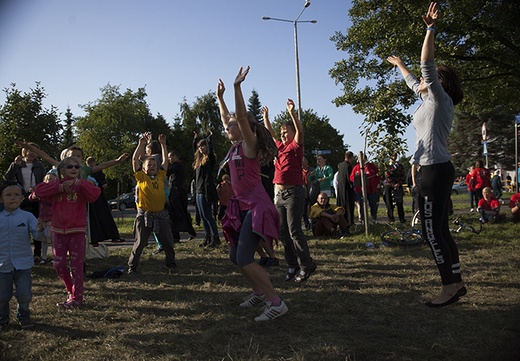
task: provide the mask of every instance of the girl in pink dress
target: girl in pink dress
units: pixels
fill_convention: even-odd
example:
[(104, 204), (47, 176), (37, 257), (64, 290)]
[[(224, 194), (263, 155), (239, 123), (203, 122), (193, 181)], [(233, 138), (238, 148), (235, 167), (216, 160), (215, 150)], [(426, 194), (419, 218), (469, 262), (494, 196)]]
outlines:
[(239, 307), (249, 308), (266, 303), (262, 313), (253, 320), (258, 321), (268, 321), (281, 316), (288, 311), (287, 306), (274, 289), (267, 273), (254, 259), (255, 252), (262, 239), (271, 242), (279, 239), (279, 233), (280, 225), (278, 213), (261, 183), (260, 166), (272, 162), (277, 150), (270, 134), (265, 127), (255, 121), (249, 122), (241, 89), (241, 85), (249, 71), (248, 67), (240, 69), (234, 83), (235, 96), (236, 116), (232, 116), (228, 111), (223, 98), (225, 88), (223, 82), (219, 80), (217, 94), (222, 121), (229, 139), (233, 144), (229, 153), (229, 167), (234, 196), (229, 200), (225, 215), (222, 221), (224, 234), (230, 245), (230, 259), (237, 266), (248, 282), (253, 292), (243, 300)]

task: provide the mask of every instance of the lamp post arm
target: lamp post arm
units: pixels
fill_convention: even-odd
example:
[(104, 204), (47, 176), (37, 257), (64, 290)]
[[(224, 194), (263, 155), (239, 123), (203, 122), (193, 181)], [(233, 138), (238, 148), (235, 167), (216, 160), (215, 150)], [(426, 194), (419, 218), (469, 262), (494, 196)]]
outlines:
[(294, 27), (294, 35), (295, 57), (296, 79), (297, 96), (298, 114), (298, 119), (301, 123), (302, 122), (302, 118), (301, 117), (302, 113), (301, 102), (301, 95), (300, 80), (299, 63), (298, 46), (297, 25), (298, 21), (294, 21), (293, 25)]

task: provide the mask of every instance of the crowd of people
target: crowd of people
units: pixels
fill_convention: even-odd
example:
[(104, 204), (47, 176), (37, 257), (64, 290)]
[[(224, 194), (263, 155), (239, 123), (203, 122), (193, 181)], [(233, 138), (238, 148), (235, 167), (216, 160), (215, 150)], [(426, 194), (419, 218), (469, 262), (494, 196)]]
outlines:
[[(251, 119), (246, 110), (241, 88), (251, 68), (240, 68), (233, 84), (235, 113), (229, 111), (224, 100), (225, 88), (223, 80), (219, 80), (216, 93), (223, 127), (230, 142), (230, 148), (224, 160), (219, 164), (213, 151), (211, 132), (206, 138), (193, 133), (193, 192), (204, 235), (200, 246), (210, 249), (221, 245), (218, 222), (229, 245), (229, 259), (244, 277), (252, 291), (237, 306), (248, 308), (265, 305), (255, 320), (259, 322), (272, 320), (288, 312), (288, 306), (273, 286), (264, 266), (278, 263), (273, 246), (279, 241), (283, 244), (286, 267), (285, 282), (306, 282), (317, 270), (302, 224), (315, 236), (349, 237), (355, 221), (355, 207), (360, 222), (377, 222), (379, 198), (383, 194), (388, 220), (395, 223), (395, 207), (399, 222), (406, 222), (403, 201), (406, 183), (411, 184), (415, 204), (421, 215), (423, 231), (439, 271), (442, 286), (439, 294), (426, 306), (440, 308), (456, 302), (468, 292), (463, 282), (458, 250), (448, 228), (450, 196), (456, 173), (446, 146), (454, 115), (454, 107), (463, 97), (459, 80), (451, 69), (434, 64), (435, 23), (438, 17), (437, 5), (432, 3), (423, 19), (427, 27), (421, 54), (421, 80), (417, 79), (398, 56), (389, 56), (388, 61), (399, 69), (407, 84), (424, 101), (414, 114), (413, 125), (417, 133), (416, 150), (412, 157), (409, 178), (395, 153), (391, 155), (383, 172), (366, 158), (355, 160), (354, 153), (347, 151), (335, 175), (324, 154), (317, 154), (315, 168), (310, 167), (304, 155), (304, 130), (292, 100), (287, 100), (286, 107), (291, 120), (281, 125), (278, 139), (271, 124), (267, 107), (262, 108), (263, 124)], [(9, 306), (14, 284), (18, 303), (17, 314), (22, 330), (34, 327), (30, 317), (31, 272), (34, 262), (46, 264), (48, 246), (52, 243), (53, 265), (67, 292), (67, 299), (56, 306), (65, 309), (79, 308), (83, 303), (83, 270), (86, 239), (94, 246), (105, 240), (122, 241), (103, 194), (106, 183), (102, 170), (125, 161), (129, 154), (101, 164), (89, 156), (84, 164), (84, 152), (77, 146), (67, 147), (59, 161), (54, 159), (31, 142), (17, 142), (22, 151), (6, 172), (6, 181), (0, 189), (0, 327), (3, 332), (9, 328)], [(186, 170), (176, 150), (168, 152), (165, 135), (161, 133), (155, 141), (149, 132), (141, 135), (131, 159), (136, 185), (135, 191), (137, 210), (134, 226), (135, 239), (128, 261), (127, 274), (137, 274), (142, 252), (153, 234), (158, 246), (156, 253), (164, 252), (166, 268), (176, 268), (175, 243), (180, 241), (180, 232), (187, 232), (192, 240), (197, 236), (188, 207), (188, 193), (185, 188)], [(501, 220), (500, 203), (502, 188), (499, 173), (492, 177), (481, 161), (477, 161), (466, 177), (470, 200), (470, 211), (478, 210), (482, 223), (493, 223)], [(520, 195), (515, 193), (508, 201), (512, 219), (520, 221)], [(38, 157), (55, 167), (48, 173)], [(331, 204), (331, 183), (334, 183), (336, 204)], [(370, 209), (364, 212), (364, 196)], [(214, 181), (217, 168), (221, 182)], [(258, 252), (261, 262), (254, 259)]]

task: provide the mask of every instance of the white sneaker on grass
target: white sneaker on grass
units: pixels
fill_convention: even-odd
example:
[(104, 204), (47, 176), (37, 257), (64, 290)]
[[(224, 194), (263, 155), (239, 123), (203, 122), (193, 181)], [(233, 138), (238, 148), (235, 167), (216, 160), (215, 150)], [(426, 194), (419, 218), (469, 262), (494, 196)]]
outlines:
[(257, 306), (263, 303), (265, 299), (265, 295), (258, 295), (254, 293), (251, 294), (244, 298), (244, 301), (238, 306), (245, 308), (249, 308)]
[(263, 309), (262, 313), (257, 317), (254, 320), (258, 322), (267, 321), (269, 321), (281, 316), (288, 312), (288, 308), (283, 300), (281, 303), (279, 306), (273, 306), (271, 302), (269, 301), (268, 301)]

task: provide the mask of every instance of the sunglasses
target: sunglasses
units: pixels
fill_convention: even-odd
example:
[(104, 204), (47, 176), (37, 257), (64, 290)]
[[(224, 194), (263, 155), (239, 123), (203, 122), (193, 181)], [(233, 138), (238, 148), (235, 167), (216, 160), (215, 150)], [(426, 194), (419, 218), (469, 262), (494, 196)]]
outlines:
[(73, 165), (69, 164), (69, 165), (64, 166), (64, 168), (69, 169), (81, 169), (81, 166), (79, 165)]

